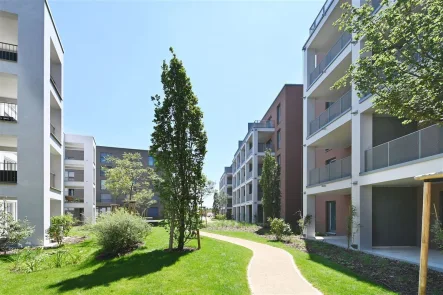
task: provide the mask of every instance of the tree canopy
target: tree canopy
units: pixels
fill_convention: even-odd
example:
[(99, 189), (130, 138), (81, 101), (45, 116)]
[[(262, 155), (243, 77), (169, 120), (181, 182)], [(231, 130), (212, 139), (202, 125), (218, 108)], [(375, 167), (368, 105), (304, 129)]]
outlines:
[(361, 42), (360, 58), (351, 65), (345, 76), (338, 81), (334, 87), (338, 88), (353, 82), (361, 97), (371, 92), (374, 96), (374, 107), (377, 112), (394, 116), (401, 119), (406, 123), (414, 121), (430, 124), (441, 124), (443, 119), (443, 0), (402, 0), (394, 1), (382, 0), (383, 9), (374, 14), (374, 8), (368, 3), (359, 8), (353, 7), (347, 2), (342, 5), (344, 12), (342, 16), (335, 24), (341, 29), (354, 34), (354, 43)]
[(161, 201), (164, 206), (165, 217), (170, 229), (170, 250), (176, 242), (178, 250), (183, 250), (185, 244), (190, 238), (194, 237), (201, 224), (199, 209), (209, 184), (202, 172), (206, 150), (207, 138), (203, 123), (203, 113), (198, 105), (198, 100), (192, 89), (192, 85), (181, 60), (178, 59), (172, 48), (169, 49), (173, 56), (169, 62), (163, 61), (161, 79), (163, 85), (164, 97), (156, 95), (151, 98), (155, 105), (154, 124), (154, 130), (151, 137), (151, 152), (156, 160), (156, 167), (160, 172), (163, 179), (162, 183), (157, 186)]

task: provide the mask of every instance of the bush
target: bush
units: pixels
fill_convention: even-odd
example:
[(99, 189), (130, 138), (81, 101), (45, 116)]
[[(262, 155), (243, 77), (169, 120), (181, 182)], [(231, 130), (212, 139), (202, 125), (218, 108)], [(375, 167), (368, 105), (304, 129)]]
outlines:
[(274, 218), (269, 218), (268, 221), (270, 223), (271, 233), (275, 235), (276, 240), (281, 240), (283, 236), (290, 235), (292, 234), (291, 229), (289, 224), (285, 223), (284, 219)]
[(216, 220), (226, 220), (226, 215), (222, 214), (217, 214), (215, 217)]
[(303, 217), (300, 212), (301, 217), (298, 221), (299, 231), (300, 229), (300, 235), (303, 236), (305, 230), (311, 223), (312, 219), (312, 215), (308, 214), (303, 218)]
[(150, 233), (150, 225), (140, 216), (128, 212), (123, 209), (119, 209), (114, 212), (102, 214), (97, 218), (97, 222), (93, 227), (93, 232), (96, 234), (98, 243), (104, 252), (109, 254), (116, 255), (132, 250)]
[(50, 222), (50, 227), (46, 230), (47, 234), (51, 240), (55, 240), (60, 247), (63, 243), (63, 238), (66, 237), (74, 224), (74, 220), (71, 214), (66, 214), (64, 215), (51, 217)]
[(18, 244), (22, 240), (27, 238), (31, 236), (34, 231), (34, 227), (30, 225), (27, 220), (19, 221), (21, 220), (14, 220), (12, 215), (5, 211), (0, 211), (0, 250), (5, 252), (12, 247)]

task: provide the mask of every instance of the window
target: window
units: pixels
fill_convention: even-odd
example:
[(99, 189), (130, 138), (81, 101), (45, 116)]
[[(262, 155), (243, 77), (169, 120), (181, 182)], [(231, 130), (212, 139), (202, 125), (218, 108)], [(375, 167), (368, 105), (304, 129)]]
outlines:
[(103, 202), (110, 202), (112, 201), (112, 197), (111, 194), (101, 194), (100, 197), (100, 201)]
[(280, 105), (280, 103), (277, 107), (277, 123), (278, 125), (281, 121), (281, 115), (280, 108), (281, 110)]
[(75, 179), (75, 172), (73, 171), (65, 171), (65, 176), (64, 174), (65, 180), (66, 181), (74, 181)]
[(325, 161), (325, 164), (328, 165), (336, 161), (336, 157), (332, 157), (334, 158), (331, 158)]
[(106, 176), (105, 171), (108, 169), (113, 168), (110, 166), (102, 166), (100, 170), (100, 176)]
[(281, 135), (281, 130), (278, 130), (277, 133), (277, 149), (280, 149)]
[(153, 157), (151, 156), (149, 156), (148, 159), (148, 166), (152, 167), (152, 165), (153, 167), (155, 162)]
[(102, 152), (101, 154), (100, 152), (100, 162), (103, 163), (107, 163), (107, 159), (106, 161), (107, 157), (109, 157), (113, 155), (110, 153), (106, 153)]
[(106, 190), (106, 180), (102, 180), (101, 179), (100, 184), (102, 190)]
[(281, 155), (278, 155), (277, 158), (277, 162), (280, 167), (281, 165)]

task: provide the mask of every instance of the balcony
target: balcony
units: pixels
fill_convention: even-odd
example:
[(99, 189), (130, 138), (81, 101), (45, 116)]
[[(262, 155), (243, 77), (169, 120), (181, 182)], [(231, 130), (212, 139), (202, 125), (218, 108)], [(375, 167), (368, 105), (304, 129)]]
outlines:
[(341, 115), (345, 113), (351, 109), (352, 103), (352, 91), (349, 91), (340, 98), (335, 102), (318, 117), (310, 122), (309, 127), (309, 136), (313, 134)]
[(17, 163), (0, 163), (0, 183), (17, 183)]
[(50, 173), (50, 189), (59, 193), (61, 193), (61, 192), (60, 188), (56, 187), (58, 186), (56, 180), (56, 174), (54, 173)]
[(365, 151), (365, 172), (388, 167), (440, 154), (443, 154), (443, 128), (436, 125), (431, 126), (393, 140), (377, 146)]
[(271, 152), (275, 152), (272, 142), (271, 144), (263, 143), (259, 143), (258, 146), (258, 152), (265, 152), (266, 150), (270, 150)]
[(341, 35), (341, 36), (328, 52), (321, 62), (320, 61), (316, 68), (309, 74), (309, 86), (311, 86), (321, 75), (329, 66), (335, 59), (346, 47), (352, 40), (352, 35), (346, 32)]
[(3, 121), (7, 121), (16, 122), (17, 120), (17, 104), (9, 103), (0, 103), (0, 120)]
[(247, 171), (246, 174), (246, 180), (247, 180), (251, 179), (253, 175), (252, 172), (253, 171)]
[(370, 5), (374, 8), (374, 12), (377, 11), (378, 11), (378, 9), (381, 5), (382, 0), (362, 0), (360, 4), (363, 5), (367, 3)]
[(0, 43), (0, 59), (15, 62), (17, 62), (17, 56), (18, 58), (17, 50), (18, 46), (17, 45), (1, 42)]
[(57, 95), (59, 100), (61, 101), (63, 100), (62, 97), (61, 93), (57, 84), (52, 76), (51, 75), (50, 80), (51, 84), (53, 87)]
[(253, 149), (251, 149), (253, 148), (249, 149), (247, 153), (246, 158), (249, 158), (253, 153)]
[(61, 140), (59, 139), (57, 133), (58, 135), (57, 129), (54, 125), (50, 124), (50, 134), (53, 139), (59, 144), (60, 147), (61, 145)]
[(315, 31), (318, 26), (328, 11), (334, 1), (335, 0), (326, 0), (325, 4), (324, 4), (319, 13), (312, 24), (309, 30), (309, 35), (312, 35)]
[(245, 195), (242, 195), (241, 198), (241, 203), (244, 203), (245, 201)]
[(246, 196), (246, 201), (252, 201), (252, 193), (248, 193)]
[(263, 197), (263, 193), (264, 192), (260, 191), (258, 193), (258, 201), (261, 201)]
[(258, 120), (252, 123), (248, 123), (248, 133), (254, 128), (274, 128), (275, 126), (274, 121), (270, 120), (268, 120), (262, 121)]
[(351, 157), (347, 157), (336, 161), (329, 164), (323, 167), (317, 168), (312, 169), (309, 173), (309, 185), (316, 185), (322, 183), (341, 179), (347, 177), (351, 177)]
[(227, 179), (227, 185), (232, 185), (232, 179)]

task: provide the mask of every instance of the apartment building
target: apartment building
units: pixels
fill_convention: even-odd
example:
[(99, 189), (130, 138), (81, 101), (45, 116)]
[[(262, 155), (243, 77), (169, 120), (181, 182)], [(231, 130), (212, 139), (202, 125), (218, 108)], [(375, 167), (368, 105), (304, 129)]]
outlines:
[[(443, 130), (437, 126), (421, 126), (416, 123), (403, 126), (397, 118), (376, 114), (373, 107), (371, 95), (359, 96), (353, 86), (338, 90), (331, 90), (331, 86), (344, 75), (347, 68), (359, 58), (359, 52), (364, 40), (353, 42), (350, 34), (341, 32), (333, 24), (342, 14), (341, 5), (345, 0), (327, 0), (311, 27), (309, 36), (304, 47), (304, 123), (303, 140), (304, 146), (303, 169), (303, 213), (313, 215), (313, 221), (307, 230), (307, 236), (312, 238), (319, 233), (333, 236), (336, 243), (346, 244), (346, 220), (350, 213), (351, 204), (356, 210), (356, 219), (354, 229), (355, 236), (353, 242), (359, 249), (370, 250), (386, 246), (419, 246), (421, 233), (422, 194), (423, 187), (422, 182), (414, 180), (414, 176), (438, 171), (443, 169)], [(441, 213), (443, 209), (443, 185), (435, 183), (432, 187), (432, 201)], [(376, 13), (380, 8), (380, 1), (371, 1)], [(357, 7), (365, 2), (358, 0), (346, 1)]]
[[(112, 196), (110, 192), (106, 188), (106, 176), (103, 167), (111, 168), (113, 166), (105, 160), (109, 156), (120, 158), (122, 157), (124, 153), (139, 153), (142, 157), (143, 164), (148, 167), (155, 167), (154, 158), (150, 156), (148, 150), (133, 149), (116, 147), (97, 146), (96, 161), (97, 165), (96, 176), (98, 183), (96, 191), (96, 199), (97, 213), (103, 213), (111, 210), (111, 204), (117, 204), (122, 205), (125, 200), (125, 196)], [(151, 217), (155, 219), (161, 217), (161, 205), (158, 196), (153, 196), (156, 203), (151, 206), (142, 212), (139, 213), (146, 217)]]
[(0, 1), (0, 172), (0, 198), (8, 200), (8, 209), (19, 219), (28, 219), (35, 227), (34, 235), (28, 240), (34, 244), (49, 244), (45, 231), (49, 226), (51, 216), (58, 215), (63, 213), (63, 105), (63, 69), (64, 51), (46, 0), (22, 0), (20, 1)]
[(64, 212), (72, 214), (75, 219), (81, 222), (95, 223), (96, 217), (96, 145), (94, 137), (81, 135), (65, 134), (64, 138), (65, 140), (64, 149), (65, 147), (64, 170)]
[(230, 166), (224, 168), (224, 172), (220, 179), (219, 186), (219, 192), (225, 194), (227, 198), (227, 203), (223, 205), (221, 209), (221, 213), (226, 215), (227, 218), (230, 219), (232, 218), (232, 167)]
[(286, 84), (275, 99), (261, 120), (249, 123), (245, 138), (238, 142), (238, 148), (234, 155), (232, 166), (232, 197), (233, 215), (236, 220), (255, 223), (263, 221), (263, 209), (261, 203), (263, 193), (260, 187), (259, 182), (262, 171), (263, 161), (266, 150), (271, 150), (281, 168), (281, 217), (294, 226), (299, 216), (297, 212), (302, 210), (302, 138), (303, 122), (302, 118), (303, 96), (303, 85)]

